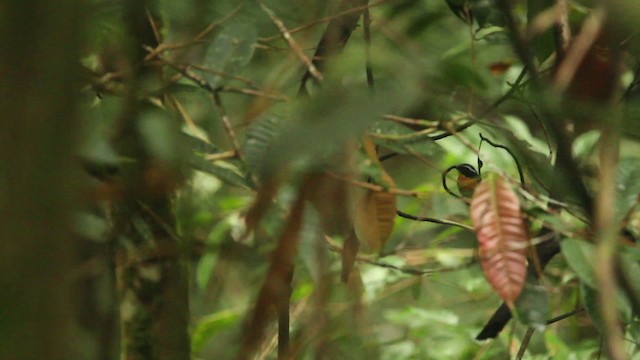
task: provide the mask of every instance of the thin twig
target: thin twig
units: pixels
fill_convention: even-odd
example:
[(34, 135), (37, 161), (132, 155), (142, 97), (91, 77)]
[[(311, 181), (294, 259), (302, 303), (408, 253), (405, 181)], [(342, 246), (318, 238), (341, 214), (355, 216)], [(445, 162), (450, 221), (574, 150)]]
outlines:
[[(203, 66), (195, 64), (175, 64), (181, 66), (187, 69), (194, 69), (209, 73), (226, 78), (241, 81), (254, 88), (258, 88), (258, 85), (250, 79), (243, 77), (235, 75), (231, 75), (221, 71)], [(160, 59), (166, 62), (168, 60)]]
[(519, 175), (520, 182), (523, 187), (525, 187), (525, 183), (523, 171), (520, 163), (518, 159), (511, 149), (510, 150), (507, 146), (495, 143), (489, 139), (485, 137), (480, 133), (481, 142), (482, 141), (486, 142), (493, 146), (493, 147), (502, 149), (508, 152), (516, 164)]
[(270, 93), (265, 91), (259, 90), (228, 87), (225, 86), (217, 90), (220, 92), (224, 92), (241, 94), (250, 96), (261, 97), (273, 100), (280, 101), (289, 101), (289, 98), (285, 95), (274, 93)]
[(581, 307), (574, 310), (564, 314), (558, 316), (548, 320), (546, 323), (548, 325), (558, 322), (572, 316), (584, 311), (585, 309)]
[[(355, 13), (381, 5), (390, 1), (391, 0), (381, 0), (367, 5), (358, 6), (344, 11), (339, 12), (333, 15), (327, 16), (313, 21), (309, 23), (289, 30), (289, 33), (292, 34), (311, 28), (316, 25), (334, 20), (343, 16)], [(279, 39), (282, 35), (275, 35), (270, 37), (262, 38), (257, 39), (261, 42), (270, 42)]]
[(535, 330), (533, 327), (529, 327), (526, 332), (522, 340), (521, 345), (515, 358), (517, 360), (521, 360), (523, 357), (533, 335)]
[(144, 59), (145, 62), (149, 61), (166, 51), (180, 49), (198, 44), (203, 43), (203, 38), (219, 26), (237, 14), (243, 5), (241, 4), (235, 8), (228, 14), (220, 20), (214, 22), (209, 25), (202, 31), (192, 39), (190, 40), (173, 44), (165, 44), (163, 43), (150, 50), (148, 55)]
[[(406, 274), (417, 276), (424, 276), (447, 272), (451, 272), (461, 270), (470, 267), (477, 263), (477, 259), (473, 258), (469, 261), (458, 266), (432, 269), (423, 269), (412, 267), (403, 267), (375, 260), (362, 256), (357, 256), (356, 261), (379, 267), (390, 269)], [(328, 245), (330, 250), (339, 254), (342, 254), (342, 247), (337, 244), (329, 237), (325, 235), (325, 239)]]
[(421, 217), (405, 213), (399, 210), (396, 211), (398, 216), (411, 220), (425, 222), (430, 222), (439, 224), (459, 227), (471, 231), (475, 231), (471, 226), (453, 221), (428, 217)]
[(357, 180), (350, 177), (327, 171), (326, 173), (330, 176), (337, 179), (345, 181), (355, 186), (374, 191), (379, 192), (383, 192), (403, 196), (413, 197), (420, 198), (424, 198), (427, 194), (424, 192), (408, 190), (390, 187), (385, 187), (371, 183), (366, 182)]
[(298, 57), (305, 65), (307, 67), (308, 71), (316, 80), (321, 81), (323, 80), (323, 77), (311, 60), (304, 53), (302, 49), (293, 38), (288, 30), (282, 21), (277, 17), (275, 13), (260, 0), (256, 0), (265, 13), (269, 16), (271, 20), (276, 26), (280, 31), (282, 36), (287, 42), (291, 48)]
[(243, 154), (238, 140), (232, 127), (218, 92), (214, 92), (212, 96), (212, 100), (215, 106), (220, 113), (221, 121), (226, 132), (229, 137), (231, 143), (237, 156), (243, 161)]
[(240, 11), (244, 4), (241, 4), (237, 6), (231, 11), (221, 19), (217, 21), (212, 23), (209, 25), (194, 38), (195, 42), (201, 40), (219, 26), (223, 24), (234, 16)]
[(383, 119), (409, 125), (424, 127), (435, 127), (439, 126), (440, 122), (431, 120), (428, 120), (409, 118), (395, 115), (391, 114), (383, 115)]
[(237, 155), (235, 151), (226, 151), (222, 152), (213, 154), (208, 154), (204, 156), (205, 160), (211, 161), (215, 161), (231, 159), (232, 159), (238, 156)]
[(447, 184), (447, 175), (453, 170), (457, 168), (457, 165), (453, 165), (448, 168), (444, 171), (442, 173), (442, 185), (446, 192), (453, 196), (457, 198), (462, 199), (462, 196), (457, 194), (450, 190)]
[(375, 83), (372, 66), (370, 49), (371, 45), (371, 35), (370, 30), (371, 18), (369, 10), (369, 7), (366, 7), (363, 13), (363, 17), (365, 48), (366, 65), (365, 66), (366, 69), (367, 83), (370, 90), (373, 91), (375, 86)]

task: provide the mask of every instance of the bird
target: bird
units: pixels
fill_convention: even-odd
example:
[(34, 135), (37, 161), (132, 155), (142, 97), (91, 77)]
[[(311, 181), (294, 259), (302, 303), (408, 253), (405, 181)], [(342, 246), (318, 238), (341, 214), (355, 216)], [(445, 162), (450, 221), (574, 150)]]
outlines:
[(466, 163), (455, 166), (455, 168), (458, 172), (458, 177), (456, 183), (460, 194), (464, 197), (470, 198), (473, 194), (476, 187), (480, 180), (479, 175), (475, 168), (471, 165)]

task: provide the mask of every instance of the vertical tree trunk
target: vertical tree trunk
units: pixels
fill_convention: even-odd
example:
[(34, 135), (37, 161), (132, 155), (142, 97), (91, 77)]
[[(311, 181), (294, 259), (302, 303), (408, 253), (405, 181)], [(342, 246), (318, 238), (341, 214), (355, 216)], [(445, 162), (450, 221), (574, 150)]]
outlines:
[(153, 16), (147, 1), (132, 1), (127, 4), (126, 20), (131, 38), (130, 59), (131, 78), (129, 84), (129, 94), (114, 142), (121, 155), (133, 160), (122, 167), (123, 198), (113, 204), (113, 210), (116, 274), (120, 306), (121, 360), (173, 360), (190, 359), (190, 344), (188, 334), (189, 313), (188, 294), (188, 277), (181, 254), (180, 243), (176, 235), (172, 202), (173, 186), (178, 175), (166, 170), (172, 167), (153, 156), (146, 147), (139, 125), (142, 116), (149, 116), (154, 110), (156, 115), (163, 116), (160, 111), (152, 109), (139, 95), (147, 79), (162, 76), (158, 69), (142, 65), (145, 53), (142, 45), (155, 46), (157, 42), (150, 20)]
[(68, 226), (78, 184), (73, 162), (75, 135), (78, 125), (76, 115), (76, 99), (79, 89), (76, 74), (80, 30), (78, 1), (70, 0), (3, 1), (0, 14), (0, 277), (0, 359), (73, 359), (78, 354), (72, 351), (80, 345), (73, 342), (71, 277), (72, 271), (73, 239)]

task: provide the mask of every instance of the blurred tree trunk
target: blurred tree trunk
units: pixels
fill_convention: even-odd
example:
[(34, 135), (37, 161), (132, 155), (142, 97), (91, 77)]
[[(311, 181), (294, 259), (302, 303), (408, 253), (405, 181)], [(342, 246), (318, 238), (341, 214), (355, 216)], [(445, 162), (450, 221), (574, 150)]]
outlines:
[(76, 75), (80, 29), (78, 1), (31, 0), (2, 2), (0, 17), (0, 161), (0, 359), (73, 359), (78, 354), (74, 351), (82, 344), (74, 344), (71, 281), (74, 243), (69, 224), (78, 184), (73, 158), (77, 127), (76, 102), (79, 87)]
[(120, 306), (121, 359), (132, 360), (171, 360), (190, 359), (190, 343), (188, 335), (189, 314), (188, 291), (188, 278), (175, 228), (176, 223), (172, 202), (173, 191), (178, 177), (176, 170), (156, 157), (145, 145), (146, 137), (156, 135), (142, 132), (140, 126), (141, 118), (151, 116), (162, 116), (162, 112), (154, 108), (141, 96), (147, 83), (158, 80), (161, 75), (160, 69), (145, 65), (143, 60), (146, 53), (143, 46), (156, 46), (158, 42), (150, 21), (153, 17), (153, 12), (148, 1), (134, 1), (127, 3), (125, 17), (131, 40), (129, 48), (129, 92), (124, 111), (120, 118), (114, 143), (121, 156), (132, 160), (123, 165), (121, 170), (123, 190), (123, 198), (113, 203), (112, 210), (114, 230), (116, 275)]

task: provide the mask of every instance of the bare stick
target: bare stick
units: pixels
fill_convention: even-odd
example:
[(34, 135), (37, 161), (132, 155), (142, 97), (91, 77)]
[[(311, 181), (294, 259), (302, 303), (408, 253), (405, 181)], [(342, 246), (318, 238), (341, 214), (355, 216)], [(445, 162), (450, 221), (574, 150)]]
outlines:
[(282, 36), (287, 42), (291, 48), (299, 58), (303, 62), (307, 68), (309, 73), (318, 81), (322, 81), (323, 77), (311, 60), (304, 53), (302, 49), (293, 38), (282, 21), (277, 17), (275, 13), (260, 0), (256, 0), (265, 13), (269, 16), (272, 21), (280, 31)]
[(366, 189), (378, 192), (384, 192), (397, 195), (411, 197), (422, 198), (427, 194), (422, 192), (389, 187), (385, 187), (371, 183), (366, 182), (357, 180), (350, 177), (331, 172), (325, 172), (330, 176), (337, 179), (345, 181), (353, 185)]
[(365, 47), (366, 66), (367, 83), (370, 90), (373, 91), (375, 83), (374, 78), (371, 60), (370, 48), (371, 46), (371, 36), (370, 29), (371, 19), (368, 6), (364, 11), (363, 16), (364, 31)]
[(535, 330), (533, 327), (529, 327), (526, 332), (522, 340), (522, 342), (517, 354), (515, 358), (516, 360), (520, 360), (522, 359), (529, 344), (532, 336)]
[(405, 213), (399, 210), (396, 211), (398, 216), (411, 220), (425, 222), (430, 222), (439, 224), (459, 227), (470, 231), (474, 231), (472, 227), (468, 225), (448, 220), (428, 217), (421, 217)]
[(243, 155), (238, 141), (225, 110), (218, 92), (214, 92), (212, 96), (213, 96), (213, 102), (216, 107), (220, 111), (221, 121), (230, 139), (233, 148), (238, 157), (242, 160), (243, 159)]
[[(357, 6), (347, 10), (339, 12), (333, 15), (327, 16), (313, 21), (309, 23), (289, 30), (290, 34), (296, 33), (313, 27), (318, 24), (328, 22), (341, 17), (347, 15), (360, 12), (366, 9), (372, 8), (381, 5), (390, 1), (391, 0), (379, 0), (381, 1), (374, 2), (368, 5)], [(278, 39), (282, 36), (278, 35), (268, 37), (264, 38), (259, 38), (259, 41), (264, 42), (270, 42)]]

